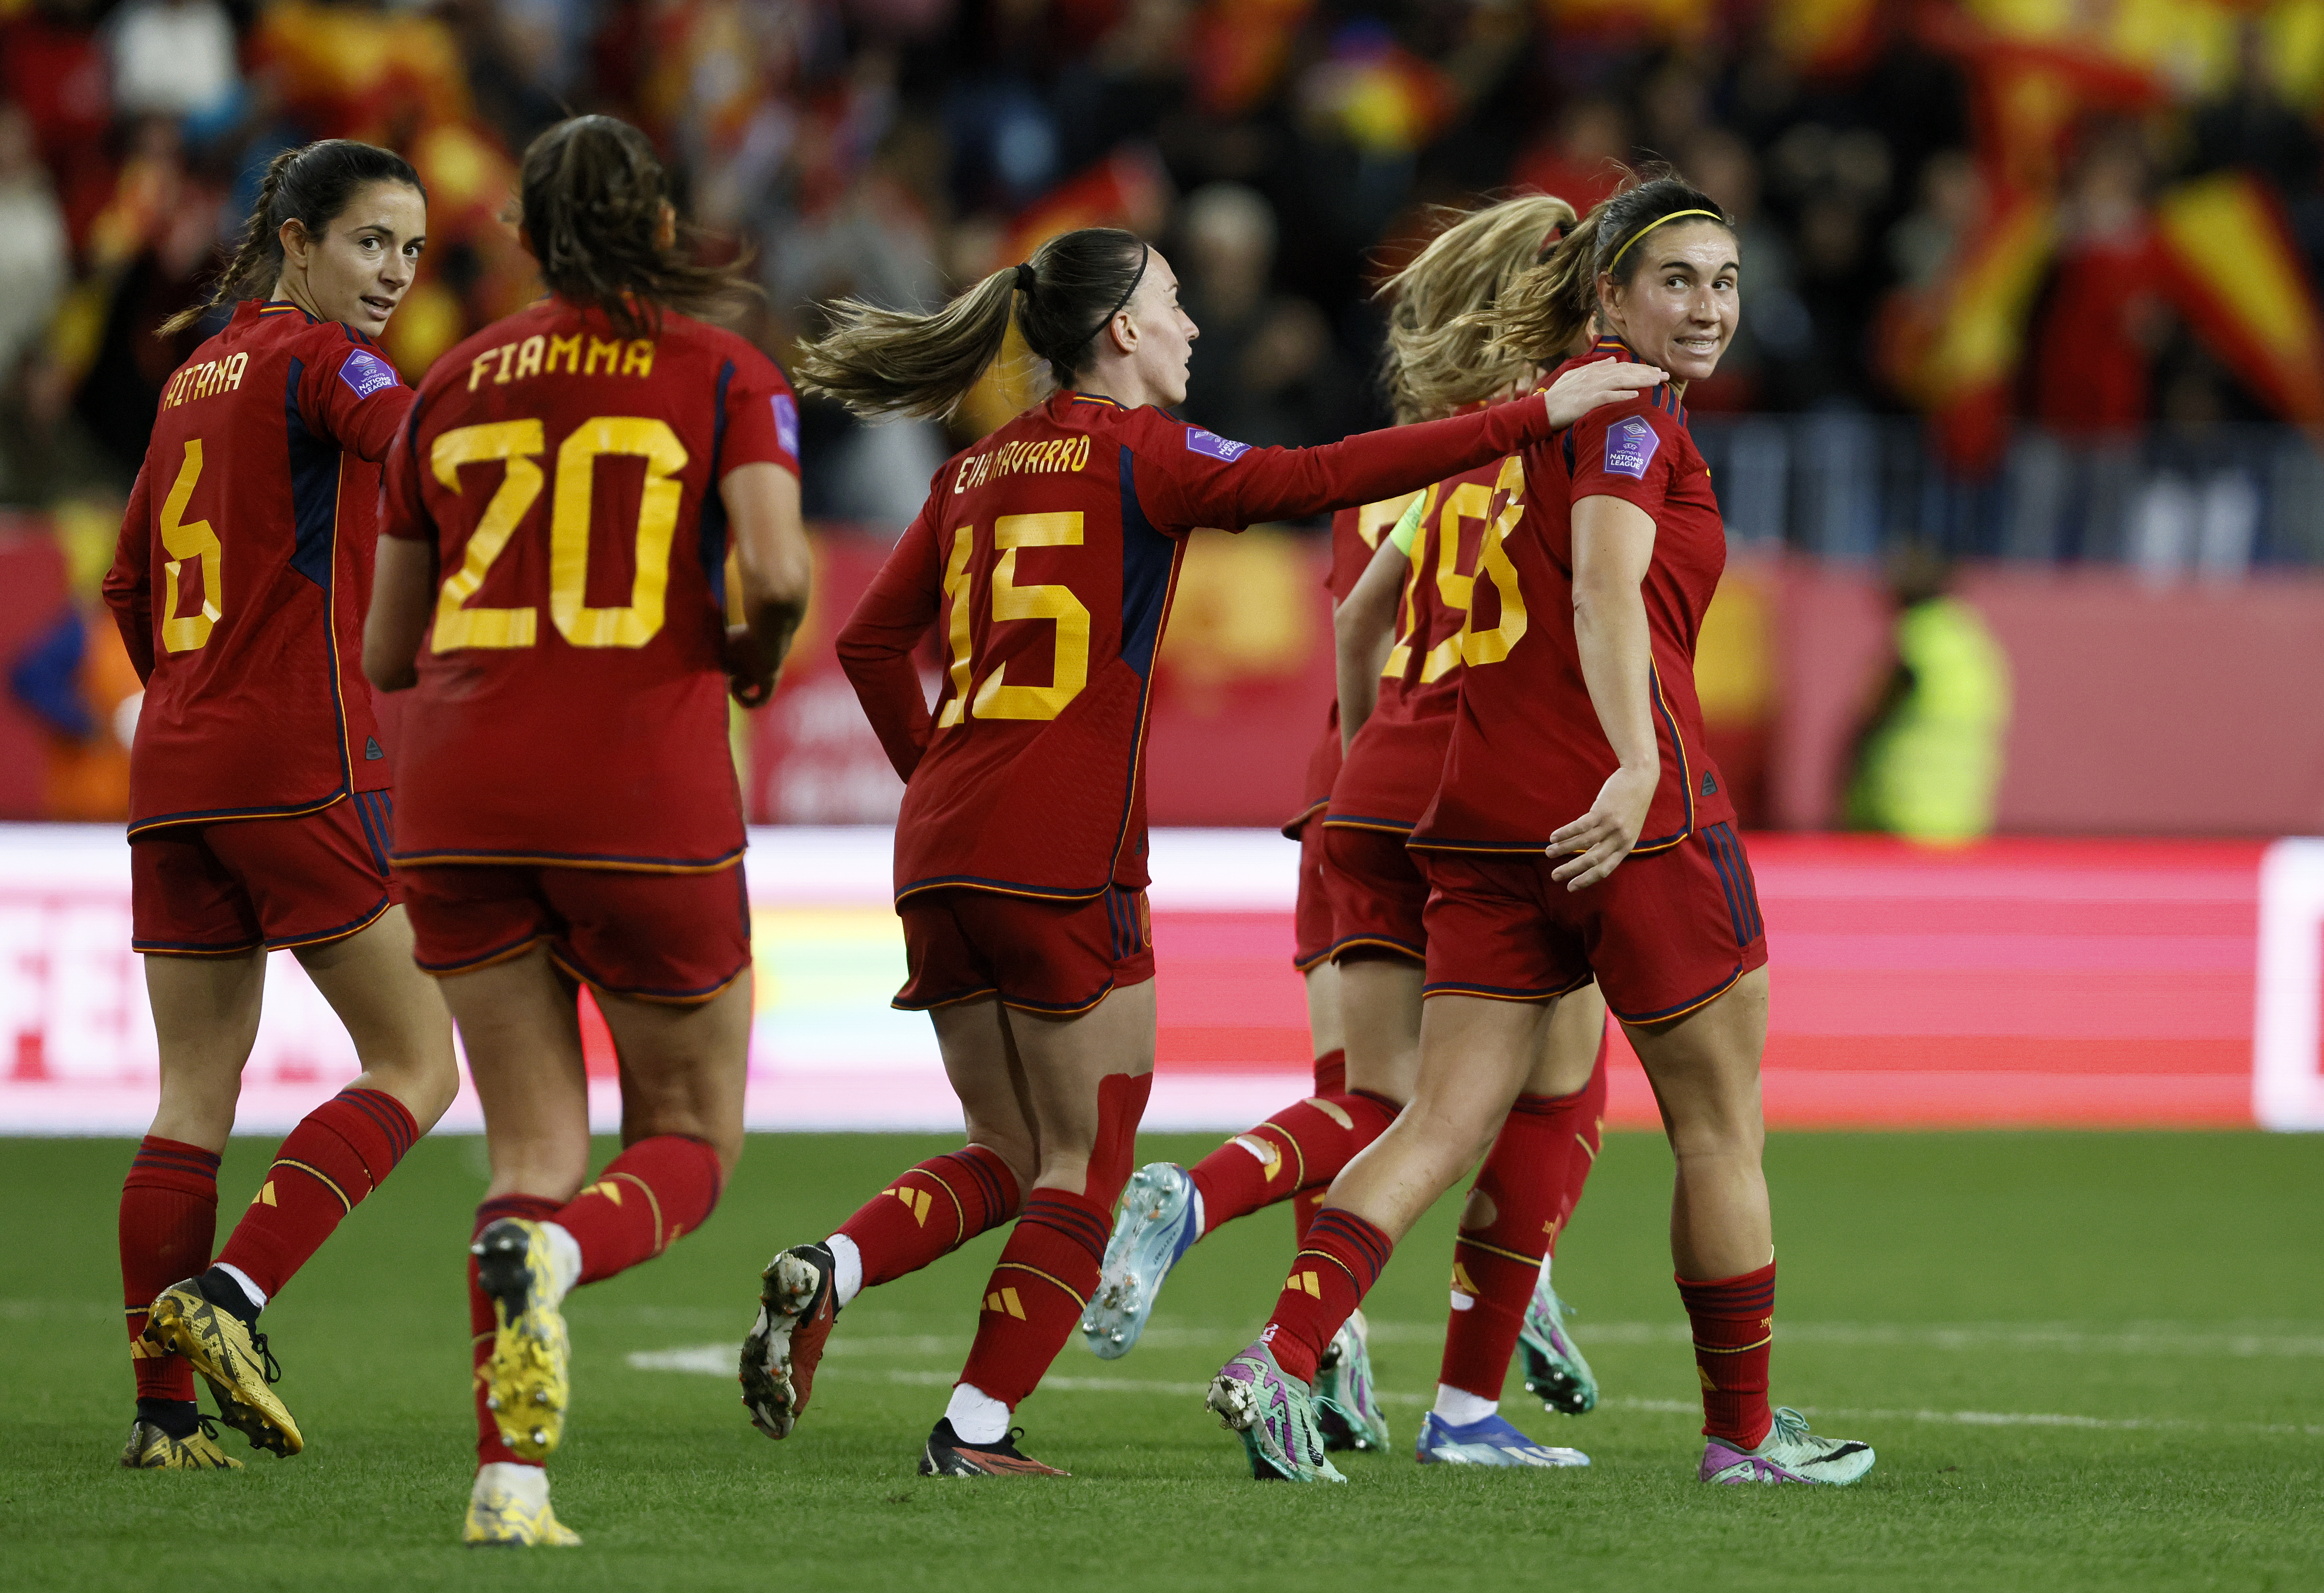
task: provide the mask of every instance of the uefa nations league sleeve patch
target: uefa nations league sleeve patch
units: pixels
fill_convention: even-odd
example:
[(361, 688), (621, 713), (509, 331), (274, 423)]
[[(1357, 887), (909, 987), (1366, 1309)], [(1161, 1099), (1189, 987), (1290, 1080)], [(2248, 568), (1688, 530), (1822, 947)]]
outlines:
[(1659, 447), (1659, 438), (1650, 423), (1641, 417), (1631, 417), (1611, 424), (1606, 433), (1603, 468), (1608, 474), (1622, 474), (1641, 482)]
[(798, 457), (799, 447), (798, 406), (795, 398), (788, 394), (775, 394), (770, 399), (772, 414), (779, 446), (795, 459)]
[(378, 356), (362, 348), (350, 353), (342, 365), (339, 375), (359, 399), (364, 399), (380, 391), (400, 385), (400, 380), (393, 368)]
[(1186, 446), (1189, 451), (1205, 455), (1228, 463), (1232, 463), (1250, 449), (1251, 445), (1225, 438), (1204, 428), (1190, 426), (1186, 429)]

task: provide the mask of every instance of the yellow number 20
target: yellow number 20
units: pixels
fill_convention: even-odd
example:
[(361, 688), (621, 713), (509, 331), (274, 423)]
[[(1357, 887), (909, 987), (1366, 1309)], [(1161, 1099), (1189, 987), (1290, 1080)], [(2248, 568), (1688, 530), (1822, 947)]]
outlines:
[(974, 526), (962, 526), (956, 532), (945, 573), (944, 589), (950, 609), (947, 625), (952, 692), (937, 724), (940, 729), (962, 723), (964, 712), (981, 719), (1041, 721), (1055, 719), (1086, 687), (1091, 615), (1066, 586), (1056, 584), (1017, 584), (1017, 549), (1084, 545), (1084, 515), (1074, 511), (1001, 516), (993, 523), (994, 544), (1001, 552), (990, 577), (991, 614), (993, 622), (1047, 620), (1056, 627), (1051, 681), (1043, 685), (1010, 684), (1006, 677), (1007, 661), (990, 672), (972, 695), (971, 571)]
[[(203, 444), (197, 438), (185, 442), (181, 469), (165, 501), (161, 518), (161, 539), (171, 558), (165, 563), (165, 592), (161, 640), (171, 653), (202, 649), (222, 613), (222, 545), (208, 520), (186, 522), (181, 520), (203, 469)], [(198, 558), (203, 600), (198, 613), (181, 616), (177, 613), (182, 562)]]
[[(642, 647), (665, 623), (669, 557), (684, 489), (676, 477), (689, 461), (686, 448), (665, 421), (647, 417), (595, 417), (583, 422), (559, 446), (550, 523), (550, 616), (559, 633), (575, 647)], [(538, 608), (530, 605), (501, 608), (469, 606), (489, 571), (538, 500), (543, 487), (544, 428), (537, 419), (453, 428), (433, 439), (430, 465), (438, 480), (456, 495), (462, 491), (458, 473), (463, 465), (501, 461), (503, 477), (471, 533), (461, 567), (445, 581), (438, 596), (432, 646), (438, 654), (464, 648), (526, 648), (537, 642)], [(615, 607), (591, 607), (586, 603), (596, 460), (606, 456), (642, 457), (647, 465), (635, 530), (634, 570), (629, 603)]]

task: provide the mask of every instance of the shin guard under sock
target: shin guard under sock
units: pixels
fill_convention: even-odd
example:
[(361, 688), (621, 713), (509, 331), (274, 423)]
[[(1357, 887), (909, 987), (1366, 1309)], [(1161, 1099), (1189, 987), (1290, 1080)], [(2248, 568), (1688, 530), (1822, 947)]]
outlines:
[(862, 1258), (862, 1287), (871, 1287), (913, 1273), (1017, 1215), (1020, 1196), (1015, 1175), (999, 1155), (982, 1146), (971, 1145), (960, 1151), (934, 1157), (908, 1170), (837, 1229), (855, 1244)]
[(124, 1183), (118, 1218), (118, 1238), (126, 1322), (139, 1400), (187, 1403), (196, 1398), (192, 1370), (181, 1358), (157, 1350), (142, 1341), (149, 1305), (163, 1289), (203, 1272), (210, 1263), (216, 1227), (218, 1156), (190, 1144), (149, 1136), (140, 1144)]
[(583, 1264), (576, 1284), (598, 1282), (659, 1254), (678, 1238), (699, 1228), (715, 1206), (724, 1179), (716, 1154), (707, 1141), (687, 1136), (660, 1135), (643, 1138), (626, 1147), (587, 1187), (549, 1218), (572, 1235), (580, 1250)]
[[(1312, 1066), (1315, 1097), (1326, 1099), (1346, 1093), (1346, 1067), (1344, 1048), (1337, 1048), (1314, 1057)], [(1328, 1182), (1298, 1192), (1293, 1198), (1295, 1244), (1303, 1239), (1316, 1212), (1321, 1210), (1330, 1187)]]
[(1037, 1184), (1028, 1194), (1022, 1211), (985, 1288), (976, 1335), (960, 1380), (1013, 1409), (1032, 1392), (1078, 1321), (1097, 1283), (1111, 1226), (1112, 1202)]
[(1572, 1114), (1574, 1154), (1563, 1161), (1564, 1179), (1555, 1219), (1556, 1231), (1551, 1236), (1550, 1251), (1554, 1254), (1557, 1238), (1570, 1220), (1600, 1149), (1609, 1091), (1607, 1061), (1610, 1039), (1610, 1025), (1601, 1035), (1593, 1071)]
[[(498, 1324), (493, 1299), (480, 1288), (476, 1259), (471, 1255), (467, 1260), (467, 1285), (472, 1331), (472, 1382), (478, 1432), (477, 1452), (479, 1466), (495, 1463), (537, 1464), (519, 1458), (502, 1442), (496, 1423), (487, 1405), (482, 1369), (492, 1351)], [(540, 1221), (553, 1217), (560, 1203), (549, 1197), (512, 1193), (485, 1201), (476, 1211), (471, 1241), (493, 1221), (512, 1218)]]
[(1385, 1098), (1367, 1093), (1346, 1092), (1304, 1100), (1226, 1143), (1191, 1169), (1191, 1178), (1203, 1197), (1206, 1231), (1304, 1190), (1327, 1188), (1338, 1173), (1393, 1121), (1400, 1107)]
[(419, 1126), (401, 1103), (384, 1091), (352, 1087), (316, 1109), (297, 1125), (281, 1146), (260, 1191), (237, 1224), (217, 1260), (242, 1270), (270, 1301), (357, 1205), (381, 1183), (420, 1136)]
[(1776, 1264), (1771, 1261), (1763, 1268), (1726, 1279), (1698, 1282), (1675, 1279), (1690, 1320), (1706, 1416), (1704, 1434), (1727, 1440), (1748, 1450), (1763, 1441), (1773, 1423), (1767, 1395)]
[(1562, 1221), (1569, 1160), (1586, 1159), (1577, 1131), (1587, 1107), (1587, 1087), (1565, 1097), (1517, 1096), (1477, 1175), (1455, 1238), (1451, 1287), (1452, 1304), (1438, 1381), (1484, 1399), (1498, 1401), (1541, 1267)]
[(1343, 1209), (1327, 1206), (1315, 1217), (1261, 1338), (1285, 1373), (1312, 1386), (1324, 1349), (1376, 1281), (1392, 1249), (1392, 1241), (1379, 1227)]

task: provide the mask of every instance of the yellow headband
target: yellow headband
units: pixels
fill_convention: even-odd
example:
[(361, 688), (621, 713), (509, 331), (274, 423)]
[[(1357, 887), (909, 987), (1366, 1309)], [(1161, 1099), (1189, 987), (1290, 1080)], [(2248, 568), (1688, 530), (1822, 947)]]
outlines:
[(1714, 220), (1723, 226), (1730, 226), (1726, 217), (1716, 212), (1703, 209), (1688, 209), (1669, 214), (1650, 223), (1637, 233), (1618, 249), (1605, 269), (1610, 273), (1628, 249), (1649, 233), (1665, 223), (1690, 216), (1701, 216)]

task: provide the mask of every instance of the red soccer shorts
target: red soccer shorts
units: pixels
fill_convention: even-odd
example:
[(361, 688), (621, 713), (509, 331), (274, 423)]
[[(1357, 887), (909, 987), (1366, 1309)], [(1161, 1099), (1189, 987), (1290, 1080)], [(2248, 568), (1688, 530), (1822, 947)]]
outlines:
[(1428, 940), (1423, 918), (1430, 890), (1415, 855), (1406, 850), (1405, 833), (1341, 825), (1318, 825), (1326, 834), (1324, 879), (1331, 901), (1334, 936), (1331, 955), (1336, 960), (1388, 955), (1423, 962)]
[(469, 971), (510, 959), (545, 941), (557, 966), (598, 990), (642, 1000), (684, 1005), (706, 1002), (725, 990), (750, 964), (751, 924), (743, 870), (739, 865), (699, 873), (648, 872), (530, 865), (488, 864), (405, 867), (399, 870), (415, 936), (414, 958), (423, 971), (440, 977)]
[(358, 793), (315, 812), (294, 816), (176, 825), (142, 834), (132, 843), (133, 948), (139, 953), (194, 956), (217, 956), (323, 944), (365, 928), (401, 897), (386, 860), (392, 838), (392, 804), (388, 791)]
[(1140, 984), (1155, 976), (1149, 915), (1144, 891), (1110, 888), (1096, 898), (1060, 901), (949, 887), (916, 893), (900, 905), (910, 977), (891, 1004), (905, 1010), (925, 1010), (997, 995), (1009, 1007), (1047, 1016), (1072, 1016), (1093, 1008), (1113, 990)]
[(1417, 852), (1429, 881), (1425, 995), (1466, 994), (1516, 1000), (1545, 1000), (1596, 979), (1611, 1011), (1626, 1023), (1651, 1023), (1674, 1018), (1711, 1001), (1766, 960), (1766, 942), (1749, 866), (1730, 826), (1723, 823), (1700, 831), (1667, 851), (1630, 858), (1593, 888), (1573, 893), (1550, 877), (1562, 860), (1536, 855)]
[(1334, 935), (1333, 906), (1324, 877), (1324, 836), (1320, 808), (1305, 821), (1298, 833), (1300, 858), (1295, 911), (1295, 969), (1303, 975), (1330, 958)]

